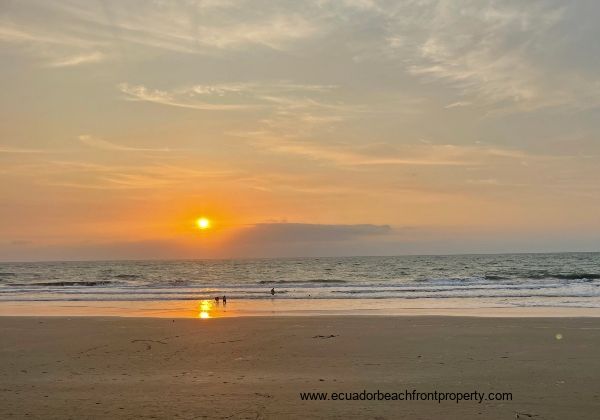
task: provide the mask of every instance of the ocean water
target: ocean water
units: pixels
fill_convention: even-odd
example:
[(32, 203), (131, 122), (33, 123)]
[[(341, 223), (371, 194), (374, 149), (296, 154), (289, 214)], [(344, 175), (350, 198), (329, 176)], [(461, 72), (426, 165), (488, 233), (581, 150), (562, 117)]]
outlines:
[(533, 254), (317, 258), (234, 260), (68, 262), (0, 263), (0, 301), (9, 302), (38, 301), (155, 301), (211, 299), (215, 296), (227, 295), (229, 300), (272, 299), (269, 291), (273, 286), (276, 291), (275, 299), (434, 299), (438, 301), (445, 299), (463, 299), (471, 305), (478, 300), (496, 303), (503, 306), (556, 306), (600, 308), (600, 253), (567, 253), (563, 254)]

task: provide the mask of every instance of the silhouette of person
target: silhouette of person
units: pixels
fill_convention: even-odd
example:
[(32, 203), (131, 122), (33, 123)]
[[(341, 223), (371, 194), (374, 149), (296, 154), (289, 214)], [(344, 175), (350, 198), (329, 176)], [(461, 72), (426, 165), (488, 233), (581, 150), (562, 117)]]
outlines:
[(227, 302), (227, 299), (225, 295), (223, 295), (222, 299), (224, 306)]
[(219, 299), (220, 299), (218, 296), (214, 298), (217, 303), (219, 303)]
[(272, 296), (275, 295), (275, 290), (273, 287), (270, 292)]

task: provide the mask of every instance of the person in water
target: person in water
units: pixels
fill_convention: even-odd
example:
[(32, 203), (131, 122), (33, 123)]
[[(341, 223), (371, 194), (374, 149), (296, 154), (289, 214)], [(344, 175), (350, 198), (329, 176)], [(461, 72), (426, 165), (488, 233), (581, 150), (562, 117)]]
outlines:
[(273, 297), (275, 294), (275, 290), (273, 287), (270, 292)]
[(218, 303), (219, 303), (220, 298), (218, 296), (214, 298), (217, 304)]
[(227, 302), (227, 299), (225, 295), (223, 295), (222, 299), (224, 306)]

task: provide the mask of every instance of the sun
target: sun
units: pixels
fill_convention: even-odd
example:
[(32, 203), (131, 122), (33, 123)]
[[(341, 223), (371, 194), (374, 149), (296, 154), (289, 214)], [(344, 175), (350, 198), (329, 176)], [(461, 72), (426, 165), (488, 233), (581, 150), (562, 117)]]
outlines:
[(196, 225), (199, 229), (203, 230), (207, 229), (211, 227), (211, 222), (208, 218), (202, 217), (201, 217), (196, 220)]

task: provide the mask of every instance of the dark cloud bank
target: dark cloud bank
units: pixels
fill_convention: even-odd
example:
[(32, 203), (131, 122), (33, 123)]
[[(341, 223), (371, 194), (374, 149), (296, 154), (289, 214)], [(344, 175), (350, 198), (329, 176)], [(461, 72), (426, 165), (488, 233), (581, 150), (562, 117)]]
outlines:
[(467, 233), (450, 230), (410, 227), (396, 228), (386, 225), (361, 224), (353, 225), (286, 223), (262, 223), (243, 228), (218, 247), (203, 245), (202, 241), (160, 240), (119, 242), (98, 244), (87, 241), (68, 246), (40, 246), (28, 241), (18, 240), (0, 242), (0, 261), (64, 260), (171, 259), (296, 257), (363, 256), (417, 254), (495, 253), (518, 252), (558, 252), (567, 250), (590, 251), (597, 250), (598, 240), (594, 235), (583, 236), (579, 234), (568, 235), (546, 234), (528, 238), (518, 237), (513, 233), (497, 234), (492, 244), (487, 233)]

